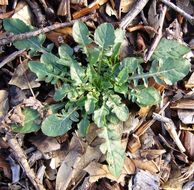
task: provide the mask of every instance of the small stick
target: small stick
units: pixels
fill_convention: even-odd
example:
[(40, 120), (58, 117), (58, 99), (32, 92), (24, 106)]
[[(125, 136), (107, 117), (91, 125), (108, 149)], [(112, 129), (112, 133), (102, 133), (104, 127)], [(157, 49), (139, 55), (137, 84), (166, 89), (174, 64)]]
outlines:
[(126, 28), (132, 21), (142, 10), (148, 2), (150, 0), (138, 0), (129, 12), (125, 16), (121, 21), (120, 26), (119, 24), (120, 28), (122, 28), (124, 31)]
[(183, 145), (178, 136), (177, 131), (176, 133), (176, 128), (172, 120), (168, 118), (155, 113), (153, 113), (153, 117), (156, 121), (157, 120), (161, 122), (164, 122), (164, 126), (166, 130), (167, 130), (171, 137), (174, 141), (178, 147), (179, 149), (182, 153), (186, 151), (186, 150)]
[(194, 17), (185, 12), (185, 11), (174, 4), (170, 2), (167, 0), (159, 0), (162, 2), (166, 5), (173, 9), (177, 12), (179, 13), (193, 25), (194, 25)]
[(155, 36), (154, 40), (150, 48), (147, 53), (146, 53), (144, 57), (144, 61), (146, 62), (150, 59), (154, 52), (157, 46), (160, 41), (160, 40), (162, 37), (162, 33), (163, 25), (167, 9), (167, 8), (168, 7), (164, 6), (161, 11), (161, 15), (158, 32)]
[(52, 25), (39, 29), (35, 30), (35, 31), (23, 33), (15, 35), (11, 35), (5, 38), (0, 39), (0, 46), (4, 45), (9, 44), (17, 40), (21, 40), (26, 39), (37, 36), (42, 33), (46, 33), (51, 31), (57, 29), (73, 25), (76, 21), (80, 21), (84, 22), (90, 19), (94, 19), (97, 15), (98, 14), (92, 14), (87, 16), (86, 16), (76, 20), (73, 20), (69, 22), (60, 23), (56, 23)]
[(5, 58), (1, 63), (0, 61), (0, 68), (4, 66), (6, 64), (12, 61), (18, 56), (22, 54), (25, 50), (18, 50), (20, 51), (16, 51), (11, 54)]
[(32, 169), (31, 169), (29, 165), (25, 154), (24, 153), (17, 140), (11, 133), (7, 132), (7, 140), (10, 147), (13, 151), (13, 152), (16, 157), (18, 162), (20, 163), (24, 170), (27, 176), (30, 180), (31, 182), (34, 186), (36, 190), (46, 190), (43, 185), (39, 180)]

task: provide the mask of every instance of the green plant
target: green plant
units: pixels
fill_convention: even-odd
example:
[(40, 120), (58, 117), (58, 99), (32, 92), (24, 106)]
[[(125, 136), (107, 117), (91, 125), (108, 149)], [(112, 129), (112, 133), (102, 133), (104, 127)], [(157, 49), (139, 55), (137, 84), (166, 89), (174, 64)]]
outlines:
[[(129, 57), (119, 60), (119, 53), (120, 47), (124, 38), (124, 32), (120, 29), (115, 30), (111, 24), (105, 23), (98, 26), (94, 33), (94, 37), (83, 22), (76, 22), (73, 27), (73, 38), (79, 45), (83, 54), (81, 60), (69, 45), (65, 44), (59, 47), (58, 52), (58, 56), (54, 55), (51, 51), (45, 51), (41, 56), (40, 61), (30, 61), (28, 64), (32, 72), (36, 73), (39, 81), (45, 81), (54, 85), (55, 89), (54, 98), (56, 102), (61, 101), (66, 103), (64, 107), (58, 113), (54, 113), (46, 117), (42, 123), (41, 129), (45, 135), (52, 136), (60, 136), (72, 129), (74, 123), (77, 124), (79, 132), (82, 137), (86, 135), (91, 122), (93, 121), (99, 129), (98, 133), (100, 138), (106, 139), (100, 147), (102, 153), (106, 154), (106, 158), (111, 172), (116, 176), (120, 174), (124, 162), (125, 152), (121, 144), (122, 129), (119, 129), (119, 122), (123, 122), (128, 119), (129, 111), (125, 101), (131, 101), (135, 102), (140, 106), (151, 106), (160, 102), (160, 93), (154, 88), (148, 86), (148, 79), (153, 78), (158, 84), (165, 83), (171, 85), (184, 77), (190, 71), (190, 62), (182, 57), (191, 50), (175, 41), (171, 40), (162, 39), (153, 56), (152, 56), (150, 68), (147, 70), (142, 66), (143, 60), (138, 57)], [(3, 24), (7, 25), (8, 20)]]

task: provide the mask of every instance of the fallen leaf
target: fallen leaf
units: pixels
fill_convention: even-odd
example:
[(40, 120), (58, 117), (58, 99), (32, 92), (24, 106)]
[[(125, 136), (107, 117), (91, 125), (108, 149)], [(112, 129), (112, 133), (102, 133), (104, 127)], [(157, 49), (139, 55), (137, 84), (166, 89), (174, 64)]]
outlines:
[(186, 153), (193, 162), (194, 160), (194, 145), (193, 147), (194, 143), (194, 134), (192, 132), (188, 131), (182, 131), (181, 135), (181, 139), (186, 150)]
[(4, 115), (5, 116), (9, 109), (8, 93), (6, 90), (5, 90), (0, 90), (0, 122), (2, 118), (3, 120)]
[(181, 121), (185, 124), (194, 124), (194, 110), (179, 109), (178, 112), (178, 116)]
[(28, 5), (25, 1), (19, 1), (17, 4), (16, 9), (15, 7), (15, 12), (12, 17), (13, 18), (17, 18), (21, 20), (27, 24), (31, 24), (32, 22), (32, 14), (30, 9)]
[(4, 159), (1, 155), (0, 158), (0, 169), (2, 169), (5, 176), (6, 177), (10, 179), (11, 177), (11, 172), (9, 164), (6, 162), (5, 157)]
[(134, 183), (132, 187), (133, 190), (145, 189), (154, 190), (159, 190), (159, 179), (160, 179), (158, 175), (154, 175), (147, 171), (140, 170), (139, 169), (133, 179)]
[(20, 64), (19, 64), (15, 71), (14, 72), (14, 73), (11, 80), (9, 82), (10, 85), (14, 85), (18, 87), (23, 90), (25, 89), (36, 88), (40, 86), (40, 84), (37, 80), (36, 82), (36, 75), (29, 70), (27, 65), (28, 64), (24, 62)]
[(194, 72), (193, 72), (190, 77), (189, 79), (185, 85), (186, 88), (193, 88), (194, 86)]
[(139, 159), (132, 159), (132, 160), (134, 163), (136, 167), (137, 168), (142, 170), (146, 170), (150, 172), (155, 173), (159, 172), (159, 166), (157, 166), (157, 165), (154, 161), (150, 161)]

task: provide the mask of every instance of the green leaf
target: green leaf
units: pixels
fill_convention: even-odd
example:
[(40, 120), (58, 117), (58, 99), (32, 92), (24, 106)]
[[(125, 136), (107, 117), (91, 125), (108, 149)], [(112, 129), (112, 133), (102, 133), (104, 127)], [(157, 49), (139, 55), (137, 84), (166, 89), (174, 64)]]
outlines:
[(88, 93), (87, 98), (85, 102), (85, 111), (88, 113), (86, 114), (90, 114), (94, 112), (95, 106), (98, 101), (98, 99), (91, 94), (89, 94)]
[(56, 90), (54, 95), (54, 99), (55, 101), (59, 101), (66, 97), (72, 90), (71, 86), (68, 84), (64, 83), (63, 86)]
[(186, 53), (190, 52), (190, 49), (186, 46), (180, 43), (176, 40), (168, 40), (164, 38), (163, 38), (158, 45), (152, 57), (154, 59), (162, 59), (164, 60), (170, 57), (174, 59), (182, 58)]
[(143, 107), (144, 106), (151, 106), (157, 104), (161, 101), (161, 97), (159, 93), (156, 89), (152, 87), (147, 87), (149, 88), (144, 88), (137, 90), (136, 90), (135, 94), (131, 95), (136, 97), (136, 101), (139, 105)]
[(73, 54), (73, 50), (69, 45), (65, 44), (62, 45), (58, 48), (58, 52), (60, 57), (63, 58), (71, 57)]
[(82, 120), (78, 123), (78, 129), (81, 136), (81, 137), (85, 137), (87, 134), (90, 122), (88, 119), (87, 115), (85, 115)]
[(95, 31), (94, 35), (94, 39), (97, 45), (98, 44), (102, 49), (106, 49), (108, 48), (114, 44), (115, 36), (114, 29), (112, 25), (113, 24), (108, 23), (104, 23), (97, 27), (97, 29)]
[(65, 80), (64, 77), (66, 73), (66, 72), (65, 68), (64, 70), (62, 65), (58, 65), (57, 62), (60, 59), (54, 55), (50, 53), (44, 53), (46, 54), (42, 54), (41, 58), (41, 62), (33, 61), (28, 62), (28, 65), (31, 71), (33, 71), (37, 76), (39, 81), (44, 81), (48, 83), (51, 82), (52, 84), (56, 84), (59, 80)]
[(105, 127), (98, 131), (98, 136), (101, 138), (105, 139), (105, 142), (100, 145), (100, 149), (103, 154), (106, 154), (106, 159), (108, 163), (110, 172), (115, 176), (118, 177), (121, 173), (124, 163), (125, 155), (125, 151), (122, 146), (121, 141), (122, 130), (122, 126), (121, 124), (115, 125), (110, 124), (106, 127)]
[[(45, 35), (43, 34), (40, 35), (36, 37), (32, 37), (28, 39), (20, 40), (13, 43), (16, 48), (21, 50), (22, 49), (31, 49), (37, 51), (41, 51), (46, 52), (47, 50), (41, 45), (44, 43), (45, 39)], [(32, 31), (35, 29), (31, 26), (26, 24), (21, 20), (19, 19), (9, 18), (5, 18), (7, 19), (3, 19), (3, 21), (4, 29), (8, 32), (15, 34), (19, 34)]]
[(24, 108), (26, 109), (22, 110), (22, 114), (24, 115), (24, 122), (21, 124), (12, 124), (11, 127), (14, 132), (25, 133), (29, 133), (37, 131), (40, 129), (40, 125), (41, 121), (40, 115), (38, 111), (30, 108)]
[(114, 61), (115, 61), (119, 54), (120, 48), (122, 43), (123, 43), (125, 35), (124, 31), (122, 29), (118, 28), (119, 29), (116, 29), (114, 33), (115, 33), (115, 38), (114, 45), (112, 49), (112, 54), (111, 56)]
[(73, 28), (73, 37), (74, 39), (77, 43), (82, 45), (85, 46), (89, 45), (92, 41), (89, 36), (89, 34), (90, 34), (88, 29), (86, 25), (82, 22), (80, 21), (78, 21), (74, 23)]
[(140, 65), (138, 68), (138, 73), (135, 73), (128, 78), (130, 82), (130, 80), (132, 80), (137, 84), (140, 79), (144, 80), (144, 84), (147, 79), (153, 77), (156, 81), (158, 83), (164, 83), (164, 82), (169, 85), (171, 85), (178, 81), (182, 79), (189, 73), (191, 66), (190, 62), (186, 59), (183, 58), (175, 59), (171, 57), (167, 57), (167, 55), (165, 60), (161, 59), (152, 61), (152, 65), (149, 71), (150, 72), (145, 73), (144, 74), (143, 69)]
[(72, 123), (78, 121), (78, 116), (79, 116), (76, 110), (78, 108), (71, 108), (73, 109), (69, 109), (68, 112), (63, 112), (63, 115), (61, 116), (60, 117), (55, 114), (48, 116), (43, 122), (41, 127), (42, 131), (45, 135), (54, 137), (63, 135), (64, 134), (69, 131), (72, 127)]
[(112, 109), (111, 112), (115, 113), (117, 117), (118, 117), (120, 121), (126, 121), (128, 119), (129, 115), (129, 111), (126, 105), (121, 102), (121, 100), (120, 96), (116, 95), (110, 95), (108, 100), (106, 104), (107, 104), (108, 107)]
[(107, 118), (106, 118), (109, 113), (109, 111), (106, 105), (105, 104), (104, 102), (102, 106), (100, 109), (94, 111), (94, 121), (97, 126), (97, 127), (102, 128), (106, 126), (107, 124)]

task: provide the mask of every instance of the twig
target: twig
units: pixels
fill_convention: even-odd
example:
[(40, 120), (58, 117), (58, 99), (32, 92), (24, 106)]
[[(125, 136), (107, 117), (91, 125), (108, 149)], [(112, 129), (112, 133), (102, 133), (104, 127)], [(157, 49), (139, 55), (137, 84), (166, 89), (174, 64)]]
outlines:
[(27, 176), (30, 180), (31, 182), (34, 186), (36, 190), (46, 190), (43, 185), (44, 184), (41, 184), (39, 180), (36, 176), (34, 172), (30, 167), (27, 161), (27, 159), (24, 153), (17, 140), (11, 133), (7, 132), (7, 140), (10, 147), (13, 151), (13, 152), (17, 159), (19, 163), (20, 163), (24, 170)]
[(165, 6), (160, 9), (162, 9), (161, 12), (161, 16), (159, 22), (159, 26), (158, 33), (156, 34), (153, 42), (147, 53), (146, 53), (144, 57), (144, 61), (147, 62), (151, 57), (155, 50), (157, 46), (160, 41), (160, 40), (162, 37), (162, 33), (163, 25), (167, 9), (167, 7)]
[(154, 119), (159, 121), (164, 122), (164, 126), (166, 130), (167, 130), (171, 137), (174, 141), (181, 152), (185, 152), (186, 150), (183, 145), (178, 136), (177, 131), (176, 133), (176, 128), (172, 120), (168, 118), (155, 113), (153, 113), (153, 117)]
[(0, 68), (4, 66), (6, 64), (14, 60), (18, 55), (22, 54), (25, 50), (18, 50), (20, 51), (16, 51), (11, 54), (5, 58), (1, 63), (0, 61)]
[(148, 2), (150, 0), (138, 0), (132, 8), (127, 14), (121, 21), (120, 26), (119, 24), (120, 28), (122, 28), (124, 31), (126, 28), (132, 21), (142, 10)]
[(159, 0), (168, 6), (173, 9), (177, 12), (179, 13), (193, 25), (194, 23), (194, 17), (185, 12), (185, 11), (174, 4), (170, 2), (167, 0)]
[(5, 38), (0, 39), (0, 46), (12, 43), (17, 40), (21, 40), (26, 39), (37, 36), (40, 34), (49, 32), (53, 30), (69, 26), (73, 25), (75, 22), (79, 20), (79, 21), (83, 21), (84, 22), (90, 19), (94, 19), (97, 15), (98, 14), (92, 14), (87, 16), (80, 18), (82, 19), (73, 20), (69, 22), (60, 23), (56, 23), (50, 26), (45, 27), (31, 32), (28, 32), (15, 35), (11, 35)]

